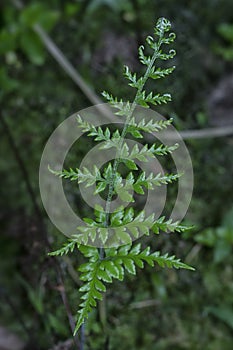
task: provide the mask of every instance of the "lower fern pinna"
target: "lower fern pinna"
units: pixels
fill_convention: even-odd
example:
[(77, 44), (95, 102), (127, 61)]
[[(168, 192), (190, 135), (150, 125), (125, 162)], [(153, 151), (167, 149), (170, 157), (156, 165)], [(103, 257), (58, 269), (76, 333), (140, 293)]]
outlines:
[[(125, 66), (125, 74), (130, 86), (136, 89), (135, 97), (133, 102), (124, 102), (106, 92), (102, 94), (116, 111), (115, 114), (122, 116), (124, 123), (123, 130), (111, 131), (107, 128), (96, 127), (78, 116), (77, 121), (79, 127), (97, 142), (101, 142), (100, 149), (107, 149), (112, 148), (116, 155), (114, 161), (109, 161), (101, 172), (95, 164), (92, 169), (73, 169), (58, 171), (52, 171), (55, 175), (85, 184), (93, 187), (93, 195), (97, 195), (103, 191), (107, 192), (106, 208), (97, 205), (95, 209), (95, 219), (85, 218), (83, 226), (77, 228), (77, 233), (60, 249), (49, 255), (60, 255), (67, 254), (77, 249), (88, 261), (79, 267), (83, 284), (79, 291), (82, 293), (75, 333), (88, 317), (92, 308), (96, 307), (97, 301), (102, 299), (102, 295), (106, 290), (106, 283), (112, 283), (113, 279), (123, 280), (125, 273), (136, 274), (136, 268), (143, 268), (145, 263), (153, 267), (155, 263), (162, 267), (194, 269), (183, 263), (174, 256), (162, 255), (158, 251), (151, 253), (150, 248), (142, 249), (140, 244), (133, 244), (132, 241), (138, 238), (140, 234), (144, 234), (166, 232), (183, 231), (187, 228), (176, 222), (161, 217), (155, 221), (154, 214), (147, 217), (144, 211), (135, 213), (131, 203), (135, 201), (131, 190), (142, 196), (145, 190), (152, 190), (157, 186), (178, 180), (179, 174), (171, 174), (165, 175), (148, 173), (138, 170), (136, 161), (146, 162), (158, 155), (165, 155), (174, 151), (178, 145), (170, 146), (154, 144), (150, 146), (146, 143), (140, 151), (136, 144), (131, 150), (124, 138), (128, 134), (137, 139), (142, 139), (145, 132), (153, 133), (165, 128), (173, 122), (170, 120), (152, 121), (147, 122), (143, 119), (136, 123), (133, 113), (137, 105), (147, 108), (151, 105), (156, 105), (169, 102), (171, 98), (170, 94), (154, 94), (145, 90), (145, 85), (148, 79), (159, 79), (171, 74), (175, 67), (163, 69), (155, 66), (155, 60), (169, 60), (175, 55), (175, 51), (171, 50), (167, 53), (163, 52), (162, 46), (168, 45), (174, 41), (175, 33), (169, 33), (171, 25), (168, 20), (162, 18), (157, 21), (154, 32), (156, 40), (149, 35), (146, 40), (147, 44), (152, 51), (152, 56), (145, 56), (143, 45), (139, 49), (139, 59), (146, 68), (144, 75), (138, 78), (136, 74), (131, 72), (129, 68)], [(111, 212), (111, 203), (114, 195), (119, 197), (125, 205), (118, 208)], [(118, 170), (121, 162), (128, 168), (128, 174), (124, 180)]]

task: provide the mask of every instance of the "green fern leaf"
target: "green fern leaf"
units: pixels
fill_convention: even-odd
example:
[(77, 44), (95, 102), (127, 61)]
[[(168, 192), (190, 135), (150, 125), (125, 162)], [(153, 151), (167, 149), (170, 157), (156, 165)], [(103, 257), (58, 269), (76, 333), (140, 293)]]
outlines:
[(63, 247), (55, 251), (48, 253), (49, 256), (59, 256), (59, 255), (61, 256), (66, 255), (71, 252), (72, 253), (77, 245), (77, 242), (73, 240), (69, 240), (68, 242), (63, 245)]
[(149, 77), (156, 80), (157, 79), (163, 78), (170, 74), (174, 71), (175, 67), (176, 66), (172, 66), (172, 67), (164, 69), (158, 68), (153, 67), (151, 70)]
[(160, 218), (153, 224), (152, 231), (157, 234), (161, 232), (159, 231), (168, 232), (183, 232), (188, 230), (192, 228), (190, 227), (184, 226), (179, 224), (179, 222), (174, 222), (170, 219), (167, 221), (165, 221), (165, 217), (164, 216)]
[(173, 119), (171, 118), (167, 120), (163, 120), (155, 121), (152, 119), (148, 122), (146, 122), (144, 118), (137, 123), (136, 124), (135, 119), (133, 116), (129, 123), (130, 127), (134, 126), (133, 127), (137, 130), (141, 130), (147, 132), (156, 132), (164, 129), (168, 127), (172, 123)]
[(163, 103), (165, 103), (165, 104), (171, 101), (171, 95), (167, 93), (163, 94), (164, 95), (159, 94), (153, 95), (153, 94), (151, 91), (147, 96), (145, 90), (139, 94), (135, 102), (143, 107), (149, 108), (149, 104), (155, 105), (159, 105)]

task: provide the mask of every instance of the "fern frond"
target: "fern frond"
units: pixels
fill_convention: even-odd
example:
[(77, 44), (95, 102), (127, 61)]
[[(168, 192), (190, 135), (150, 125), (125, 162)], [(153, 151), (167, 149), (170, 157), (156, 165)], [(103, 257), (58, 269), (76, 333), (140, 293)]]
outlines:
[(92, 309), (92, 308), (96, 306), (96, 300), (101, 300), (102, 296), (98, 289), (101, 289), (102, 293), (105, 289), (104, 285), (98, 280), (97, 276), (97, 272), (99, 268), (100, 262), (94, 262), (82, 265), (81, 265), (79, 269), (82, 273), (80, 277), (85, 283), (78, 291), (85, 293), (80, 297), (83, 301), (79, 306), (77, 323), (74, 332), (74, 336), (78, 330), (88, 316)]
[(57, 171), (50, 168), (50, 165), (48, 168), (51, 173), (61, 178), (68, 179), (70, 179), (72, 181), (78, 180), (79, 175), (79, 171), (78, 168), (74, 169), (70, 168), (69, 170), (65, 170), (65, 169)]
[(92, 172), (84, 166), (82, 170), (77, 168), (75, 170), (71, 168), (68, 170), (55, 171), (51, 170), (50, 171), (61, 178), (69, 179), (72, 181), (76, 181), (77, 179), (78, 183), (81, 183), (86, 182), (86, 187), (92, 186), (94, 184), (98, 181), (100, 182), (104, 182), (105, 180), (101, 175), (100, 171), (99, 170), (96, 165), (93, 166), (93, 170)]
[(141, 131), (148, 132), (148, 133), (157, 132), (161, 130), (166, 129), (172, 123), (173, 119), (171, 118), (167, 120), (154, 121), (152, 118), (149, 122), (144, 121), (146, 120), (144, 119), (140, 120), (137, 124), (135, 121), (135, 119), (133, 116), (127, 127), (126, 132), (129, 133), (136, 138), (143, 138), (143, 136), (141, 133)]
[[(141, 245), (140, 243), (133, 246), (129, 245), (122, 246), (118, 250), (112, 249), (106, 249), (106, 259), (111, 258), (111, 261), (116, 262), (123, 265), (129, 273), (135, 274), (137, 265), (140, 269), (144, 267), (144, 261), (151, 266), (154, 266), (154, 262), (155, 263), (162, 267), (175, 268), (182, 268), (187, 269), (194, 270), (194, 268), (188, 265), (183, 263), (173, 255), (172, 257), (167, 254), (161, 255), (160, 250), (150, 254), (150, 246), (143, 250), (141, 250)], [(129, 269), (129, 261), (131, 266)]]
[(105, 283), (112, 283), (113, 279), (123, 280), (125, 276), (125, 271), (134, 275), (136, 274), (136, 267), (143, 268), (145, 263), (153, 267), (156, 262), (161, 267), (175, 268), (180, 269), (180, 268), (194, 270), (192, 267), (183, 263), (174, 256), (170, 256), (167, 254), (163, 255), (158, 251), (151, 253), (149, 247), (141, 251), (141, 244), (137, 244), (132, 247), (132, 245), (125, 245), (116, 250), (115, 248), (105, 249), (106, 257), (102, 260), (97, 260), (97, 256), (98, 252), (95, 252), (94, 257), (90, 254), (89, 255), (90, 259), (88, 263), (81, 265), (79, 269), (81, 273), (80, 279), (84, 282), (83, 286), (78, 290), (84, 294), (81, 296), (82, 302), (79, 307), (77, 324), (75, 330), (75, 334), (79, 329), (80, 327), (87, 318), (93, 307), (96, 307), (96, 300), (102, 300), (102, 295), (106, 290)]
[[(86, 182), (86, 183), (85, 187), (89, 187), (94, 185), (95, 184), (96, 184), (96, 188), (93, 194), (97, 194), (104, 191), (107, 186), (110, 182), (113, 175), (113, 171), (111, 163), (109, 163), (104, 169), (103, 173), (102, 175), (100, 171), (95, 164), (93, 167), (93, 171), (90, 170), (85, 167), (82, 168), (82, 170), (77, 168), (75, 170), (71, 168), (68, 170), (56, 171), (50, 170), (52, 173), (62, 178), (69, 179), (73, 181), (77, 180), (79, 184), (82, 183)], [(115, 175), (116, 181), (116, 185), (122, 181), (122, 178), (118, 172), (116, 172)]]
[[(162, 267), (193, 269), (175, 257), (167, 254), (162, 254), (158, 251), (151, 253), (149, 246), (142, 251), (140, 243), (133, 246), (131, 242), (143, 234), (147, 235), (151, 232), (158, 234), (162, 232), (181, 232), (190, 229), (162, 216), (156, 220), (154, 214), (147, 216), (145, 211), (135, 212), (133, 207), (127, 204), (134, 201), (134, 192), (143, 195), (145, 190), (152, 190), (157, 186), (170, 183), (178, 179), (181, 174), (158, 174), (133, 171), (138, 169), (136, 161), (146, 162), (158, 155), (162, 156), (173, 152), (178, 146), (177, 144), (170, 146), (162, 144), (158, 145), (154, 144), (150, 145), (146, 144), (139, 149), (136, 143), (132, 148), (123, 140), (128, 132), (136, 139), (143, 138), (143, 132), (152, 133), (168, 128), (173, 119), (156, 121), (152, 119), (147, 122), (143, 117), (137, 122), (133, 117), (137, 104), (147, 108), (151, 105), (158, 105), (171, 101), (171, 94), (154, 94), (146, 91), (146, 82), (150, 79), (159, 79), (167, 76), (172, 73), (175, 67), (159, 68), (155, 64), (156, 59), (165, 60), (173, 58), (176, 53), (173, 49), (167, 52), (163, 52), (163, 45), (167, 45), (173, 42), (175, 38), (175, 33), (169, 33), (172, 23), (161, 17), (157, 22), (154, 30), (155, 38), (150, 36), (146, 38), (147, 49), (153, 49), (153, 54), (145, 54), (143, 45), (139, 47), (139, 58), (142, 64), (146, 65), (145, 73), (140, 77), (126, 66), (124, 74), (129, 81), (129, 85), (137, 90), (132, 104), (128, 101), (124, 102), (122, 98), (117, 98), (105, 91), (101, 93), (111, 106), (117, 110), (115, 114), (127, 117), (122, 130), (111, 131), (107, 126), (104, 130), (101, 126), (96, 126), (77, 116), (77, 121), (80, 128), (96, 141), (100, 141), (99, 150), (115, 148), (115, 158), (105, 166), (103, 170), (99, 170), (95, 164), (91, 170), (86, 168), (57, 171), (50, 170), (56, 175), (80, 183), (85, 183), (86, 187), (93, 186), (93, 195), (98, 194), (106, 190), (107, 198), (105, 209), (99, 205), (95, 205), (95, 218), (84, 218), (82, 226), (77, 227), (77, 233), (60, 249), (49, 255), (63, 255), (73, 251), (77, 247), (81, 254), (88, 260), (79, 267), (83, 284), (79, 291), (82, 293), (75, 334), (101, 298), (106, 289), (105, 283), (112, 283), (113, 279), (123, 280), (126, 272), (136, 275), (136, 267), (143, 268), (145, 263), (151, 266), (157, 264)], [(114, 194), (118, 196), (124, 204), (111, 212), (112, 201)], [(124, 163), (130, 171), (124, 179), (120, 172), (120, 163)], [(98, 249), (92, 246), (102, 247), (100, 255)]]
[(145, 172), (143, 172), (138, 176), (137, 180), (133, 183), (133, 188), (136, 193), (140, 194), (144, 194), (144, 190), (143, 187), (149, 190), (153, 190), (155, 185), (156, 186), (160, 186), (164, 184), (168, 184), (173, 182), (180, 178), (181, 174), (171, 174), (163, 175), (160, 173), (156, 175), (152, 173), (150, 173), (147, 177)]
[(167, 120), (163, 120), (155, 121), (152, 119), (148, 122), (147, 123), (143, 117), (137, 124), (134, 117), (130, 120), (129, 125), (129, 127), (133, 127), (137, 130), (139, 130), (147, 132), (156, 132), (165, 129), (172, 124), (173, 120), (172, 118), (171, 118)]
[(151, 147), (147, 144), (145, 144), (140, 150), (137, 144), (133, 147), (131, 151), (130, 152), (129, 147), (126, 142), (125, 142), (122, 147), (120, 155), (121, 161), (126, 164), (126, 166), (130, 169), (137, 170), (137, 167), (133, 160), (136, 159), (143, 162), (148, 162), (150, 158), (155, 158), (155, 155), (165, 155), (171, 153), (178, 148), (178, 144), (171, 146), (164, 145), (156, 146), (154, 143)]
[(167, 93), (163, 94), (164, 95), (159, 94), (153, 95), (153, 93), (151, 91), (147, 96), (145, 90), (144, 90), (138, 94), (136, 101), (136, 103), (142, 106), (143, 107), (149, 108), (150, 107), (149, 104), (155, 105), (159, 105), (163, 103), (165, 104), (171, 101), (171, 95)]
[(76, 241), (74, 240), (69, 240), (68, 242), (63, 245), (63, 247), (55, 251), (48, 253), (49, 256), (61, 256), (69, 254), (67, 253), (72, 253), (74, 251), (75, 247), (78, 247), (78, 245)]
[(154, 224), (152, 228), (152, 231), (157, 234), (161, 233), (160, 232), (160, 231), (167, 232), (183, 232), (188, 230), (192, 228), (190, 227), (180, 225), (179, 221), (175, 222), (172, 221), (172, 219), (170, 219), (167, 221), (165, 221), (165, 217), (163, 216), (164, 217), (160, 217)]
[(165, 69), (152, 67), (151, 71), (150, 72), (149, 77), (155, 80), (158, 79), (165, 77), (173, 72), (175, 68), (175, 66), (171, 66), (173, 67), (167, 68)]
[(134, 190), (137, 194), (144, 194), (143, 187), (150, 190), (154, 190), (154, 186), (160, 186), (164, 184), (168, 184), (173, 182), (180, 178), (181, 174), (169, 174), (163, 175), (160, 173), (156, 175), (153, 173), (151, 173), (147, 176), (145, 172), (141, 172), (136, 179), (131, 171), (127, 176), (124, 182), (121, 176), (119, 176), (114, 188), (116, 194), (118, 194), (121, 199), (125, 202), (134, 202), (133, 196), (131, 192)]
[(162, 144), (159, 146), (155, 148), (154, 154), (157, 155), (161, 156), (165, 155), (170, 154), (176, 150), (179, 146), (179, 144), (175, 143), (177, 144), (175, 144), (171, 146), (164, 145)]
[(86, 226), (80, 226), (76, 229), (81, 233), (73, 236), (80, 244), (87, 244), (90, 238), (93, 243), (96, 239), (102, 241), (102, 244), (126, 244), (137, 238), (141, 235), (149, 235), (150, 230), (157, 234), (161, 231), (166, 232), (182, 232), (186, 230), (186, 227), (182, 226), (177, 222), (172, 222), (171, 220), (165, 221), (165, 216), (155, 221), (154, 218), (154, 213), (147, 217), (146, 218), (144, 210), (140, 211), (135, 217), (133, 208), (125, 209), (119, 206), (110, 216), (110, 224), (107, 228), (101, 223), (99, 223), (92, 219), (85, 220), (86, 222)]

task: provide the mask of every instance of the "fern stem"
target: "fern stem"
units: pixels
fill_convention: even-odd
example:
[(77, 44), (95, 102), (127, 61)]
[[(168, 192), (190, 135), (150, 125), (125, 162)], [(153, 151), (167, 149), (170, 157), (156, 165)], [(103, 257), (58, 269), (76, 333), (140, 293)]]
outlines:
[(80, 350), (84, 350), (85, 348), (85, 322), (81, 325), (80, 332)]
[(104, 253), (104, 249), (105, 248), (101, 247), (99, 249), (99, 259), (102, 260), (104, 259), (105, 251)]
[(151, 60), (144, 75), (143, 79), (143, 83), (138, 89), (125, 122), (124, 125), (123, 131), (122, 131), (119, 143), (119, 148), (114, 159), (112, 177), (110, 181), (109, 189), (106, 202), (105, 210), (106, 216), (105, 223), (105, 227), (109, 227), (109, 220), (111, 209), (111, 203), (113, 195), (115, 184), (116, 174), (118, 167), (120, 163), (120, 158), (119, 156), (121, 152), (125, 136), (126, 136), (128, 124), (137, 105), (137, 101), (149, 77), (149, 75), (156, 59), (158, 57), (162, 39), (163, 35), (163, 32), (158, 40), (158, 44), (155, 49)]

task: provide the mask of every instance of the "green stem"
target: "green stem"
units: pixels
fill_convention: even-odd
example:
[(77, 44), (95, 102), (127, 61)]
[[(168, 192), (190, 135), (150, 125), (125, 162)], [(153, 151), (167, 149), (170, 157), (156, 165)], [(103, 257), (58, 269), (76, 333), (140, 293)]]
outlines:
[[(137, 101), (149, 77), (149, 75), (154, 64), (154, 63), (158, 56), (161, 44), (162, 34), (159, 39), (158, 44), (155, 50), (149, 65), (148, 66), (143, 78), (143, 83), (137, 91), (129, 112), (126, 119), (121, 135), (119, 145), (113, 165), (113, 174), (109, 185), (109, 189), (106, 202), (105, 211), (106, 216), (105, 217), (105, 227), (109, 227), (109, 220), (111, 209), (111, 203), (114, 191), (115, 186), (115, 182), (117, 170), (120, 163), (120, 156), (122, 148), (127, 131), (128, 124), (137, 105)], [(99, 310), (102, 325), (105, 331), (107, 322), (106, 317), (106, 300), (104, 299), (100, 304), (100, 308)], [(104, 248), (99, 248), (99, 257), (101, 261), (104, 257)]]
[(155, 50), (149, 65), (148, 66), (143, 78), (143, 83), (138, 90), (136, 94), (130, 110), (128, 115), (124, 124), (124, 127), (120, 138), (119, 145), (114, 161), (113, 168), (112, 177), (110, 181), (109, 189), (107, 198), (106, 202), (105, 211), (106, 216), (105, 223), (105, 227), (109, 227), (109, 220), (111, 209), (111, 203), (114, 191), (116, 175), (117, 170), (120, 163), (120, 156), (125, 137), (127, 133), (127, 130), (128, 124), (137, 105), (137, 101), (149, 77), (149, 75), (156, 59), (157, 59), (159, 51), (161, 44), (162, 35), (162, 33), (159, 39), (158, 44)]

